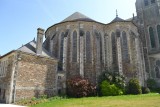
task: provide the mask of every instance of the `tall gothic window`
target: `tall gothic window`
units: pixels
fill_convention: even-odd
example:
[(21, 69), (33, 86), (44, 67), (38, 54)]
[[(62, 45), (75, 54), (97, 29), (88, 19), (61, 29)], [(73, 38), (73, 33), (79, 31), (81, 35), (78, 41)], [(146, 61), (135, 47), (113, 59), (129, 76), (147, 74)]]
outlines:
[(90, 33), (91, 32), (87, 31), (86, 36), (86, 62), (91, 62), (92, 58), (91, 51), (91, 38)]
[(117, 46), (115, 33), (113, 33), (111, 34), (112, 44), (112, 51), (113, 63), (114, 65), (117, 61), (117, 47), (116, 49)]
[(125, 62), (128, 62), (129, 61), (128, 48), (128, 43), (127, 39), (126, 32), (123, 31), (122, 34), (122, 57)]
[(160, 25), (158, 25), (157, 28), (157, 32), (159, 40), (159, 45), (160, 43)]
[(60, 60), (62, 63), (63, 59), (63, 52), (64, 40), (64, 31), (61, 35), (60, 50)]
[(99, 32), (100, 42), (100, 61), (101, 63), (103, 58), (102, 51), (102, 37), (100, 33)]
[(96, 46), (97, 50), (96, 48), (97, 52), (97, 59), (100, 59), (100, 36), (98, 32), (96, 31), (95, 30), (96, 42)]
[(73, 38), (72, 51), (72, 60), (73, 62), (77, 62), (77, 32), (75, 30), (73, 33)]
[(155, 41), (154, 32), (152, 27), (150, 27), (149, 30), (150, 37), (151, 47), (154, 48), (156, 47)]
[(149, 5), (149, 4), (148, 0), (144, 0), (144, 2), (145, 6)]

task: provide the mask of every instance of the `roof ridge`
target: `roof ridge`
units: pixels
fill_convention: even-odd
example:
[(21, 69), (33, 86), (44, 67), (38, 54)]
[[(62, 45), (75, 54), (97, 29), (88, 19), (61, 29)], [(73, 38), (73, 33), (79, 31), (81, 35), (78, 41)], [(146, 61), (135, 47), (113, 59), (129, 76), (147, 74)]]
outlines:
[(60, 22), (64, 22), (77, 20), (81, 20), (94, 21), (94, 20), (83, 14), (79, 12), (75, 12), (69, 16), (62, 21)]

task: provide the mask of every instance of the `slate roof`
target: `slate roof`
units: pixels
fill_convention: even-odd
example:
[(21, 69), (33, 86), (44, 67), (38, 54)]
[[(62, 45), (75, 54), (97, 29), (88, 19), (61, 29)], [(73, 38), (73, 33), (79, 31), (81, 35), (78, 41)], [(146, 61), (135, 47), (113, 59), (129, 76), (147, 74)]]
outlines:
[(117, 22), (126, 21), (122, 19), (117, 16), (116, 17), (116, 18), (111, 21), (111, 23), (113, 22)]
[[(33, 40), (32, 41), (24, 45), (18, 49), (16, 50), (19, 50), (23, 52), (31, 53), (32, 54), (36, 54), (36, 42), (37, 41)], [(52, 57), (52, 56), (43, 46), (42, 48), (42, 54), (43, 56)]]
[(78, 12), (76, 12), (74, 13), (62, 21), (61, 22), (74, 21), (96, 21)]
[(130, 21), (137, 20), (137, 16), (135, 16), (133, 20), (133, 16), (132, 18), (126, 19), (126, 21)]

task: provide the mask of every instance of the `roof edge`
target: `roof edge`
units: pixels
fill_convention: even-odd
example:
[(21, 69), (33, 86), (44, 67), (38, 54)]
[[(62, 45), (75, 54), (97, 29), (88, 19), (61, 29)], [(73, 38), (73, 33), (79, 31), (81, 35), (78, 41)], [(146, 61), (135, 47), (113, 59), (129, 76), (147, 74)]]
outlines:
[[(137, 26), (137, 25), (133, 23), (133, 21), (122, 20), (124, 21), (113, 22), (107, 23), (107, 24), (96, 21), (81, 21), (82, 22), (93, 22), (104, 25), (109, 25), (113, 23), (126, 22), (131, 22), (136, 26)], [(45, 32), (45, 39), (46, 37), (46, 32), (52, 27), (56, 26), (56, 25), (70, 22), (81, 22), (79, 21), (74, 21), (76, 20), (72, 21), (69, 21), (57, 23), (47, 28)]]

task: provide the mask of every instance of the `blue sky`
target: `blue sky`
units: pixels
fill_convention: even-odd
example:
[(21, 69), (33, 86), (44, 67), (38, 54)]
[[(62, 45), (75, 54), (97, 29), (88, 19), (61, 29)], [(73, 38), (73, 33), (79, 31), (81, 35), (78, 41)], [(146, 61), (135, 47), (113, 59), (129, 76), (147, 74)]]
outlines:
[(46, 29), (52, 25), (61, 21), (70, 15), (77, 11), (95, 20), (103, 23), (107, 23), (114, 19), (116, 15), (116, 9), (118, 10), (118, 14), (120, 18), (126, 19), (132, 17), (132, 16), (134, 12), (136, 16), (135, 1), (137, 0), (0, 0), (0, 55), (6, 54), (8, 52), (12, 50), (16, 49), (30, 41), (35, 37), (36, 37), (37, 29), (39, 27)]

